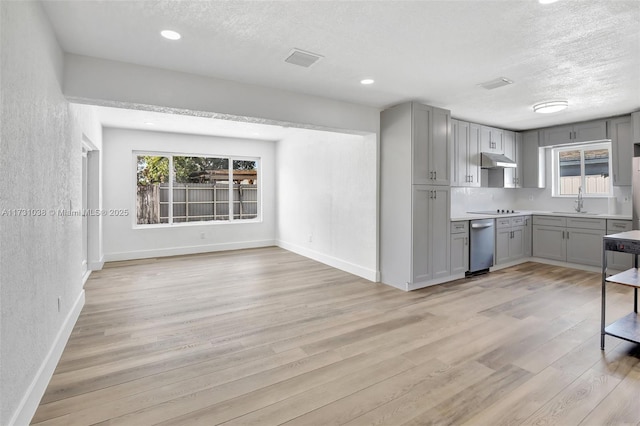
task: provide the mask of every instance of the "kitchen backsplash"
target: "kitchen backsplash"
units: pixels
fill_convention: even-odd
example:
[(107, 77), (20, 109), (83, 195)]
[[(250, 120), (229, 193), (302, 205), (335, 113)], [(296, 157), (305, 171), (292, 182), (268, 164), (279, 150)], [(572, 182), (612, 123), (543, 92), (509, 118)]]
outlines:
[[(576, 197), (566, 198), (551, 197), (550, 188), (538, 189), (468, 188), (451, 188), (451, 217), (462, 215), (467, 212), (498, 209), (498, 208), (522, 210), (553, 211), (573, 211), (575, 204)], [(586, 211), (596, 213), (605, 213), (631, 215), (631, 186), (613, 188), (615, 201), (611, 203), (607, 198), (584, 198), (584, 207)], [(610, 210), (610, 204), (615, 208)]]

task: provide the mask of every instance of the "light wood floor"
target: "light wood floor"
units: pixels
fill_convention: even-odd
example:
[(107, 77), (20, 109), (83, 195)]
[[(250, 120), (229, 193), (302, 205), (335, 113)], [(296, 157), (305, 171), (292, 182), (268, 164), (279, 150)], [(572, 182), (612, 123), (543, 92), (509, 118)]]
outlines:
[[(33, 421), (38, 424), (207, 425), (331, 425), (420, 425), (429, 424), (506, 425), (529, 424), (586, 425), (640, 425), (640, 346), (607, 336), (605, 353), (599, 347), (600, 274), (530, 263), (485, 275), (408, 293), (380, 284), (374, 284), (278, 248), (268, 248), (114, 264), (91, 276), (86, 285), (86, 304)], [(632, 311), (632, 293), (622, 286), (609, 289), (609, 312), (611, 320)]]

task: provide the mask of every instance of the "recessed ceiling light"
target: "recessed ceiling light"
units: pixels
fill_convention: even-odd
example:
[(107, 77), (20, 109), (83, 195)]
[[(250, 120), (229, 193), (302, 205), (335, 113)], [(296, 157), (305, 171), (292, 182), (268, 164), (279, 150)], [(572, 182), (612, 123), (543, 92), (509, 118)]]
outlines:
[(156, 124), (152, 122), (148, 122), (148, 121), (143, 124), (147, 125), (152, 126)]
[(559, 0), (539, 0), (537, 1), (541, 4), (549, 4), (557, 2)]
[(564, 100), (558, 100), (552, 101), (542, 102), (534, 105), (533, 108), (534, 112), (539, 113), (553, 113), (561, 111), (568, 107), (568, 101)]
[(364, 85), (369, 85), (374, 83), (374, 80), (372, 79), (364, 79), (359, 82)]
[(162, 30), (160, 34), (165, 38), (171, 40), (178, 40), (182, 37), (181, 36), (178, 32), (171, 30)]

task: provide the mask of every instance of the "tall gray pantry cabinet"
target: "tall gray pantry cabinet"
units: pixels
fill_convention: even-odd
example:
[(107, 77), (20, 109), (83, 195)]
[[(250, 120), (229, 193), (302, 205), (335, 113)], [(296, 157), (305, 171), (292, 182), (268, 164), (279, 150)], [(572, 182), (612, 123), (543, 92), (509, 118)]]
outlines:
[(450, 274), (450, 237), (450, 156), (451, 122), (450, 111), (414, 102), (408, 102), (389, 108), (381, 113), (380, 266), (382, 282), (407, 291), (446, 281)]

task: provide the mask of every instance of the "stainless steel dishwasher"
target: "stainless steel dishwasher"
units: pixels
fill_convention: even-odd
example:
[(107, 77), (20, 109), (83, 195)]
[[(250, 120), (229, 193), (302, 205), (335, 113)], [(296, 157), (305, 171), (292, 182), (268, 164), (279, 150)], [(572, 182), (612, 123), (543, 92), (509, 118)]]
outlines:
[(494, 228), (494, 219), (478, 219), (470, 221), (470, 237), (469, 270), (466, 275), (473, 275), (488, 272), (490, 267), (493, 266), (495, 237)]

